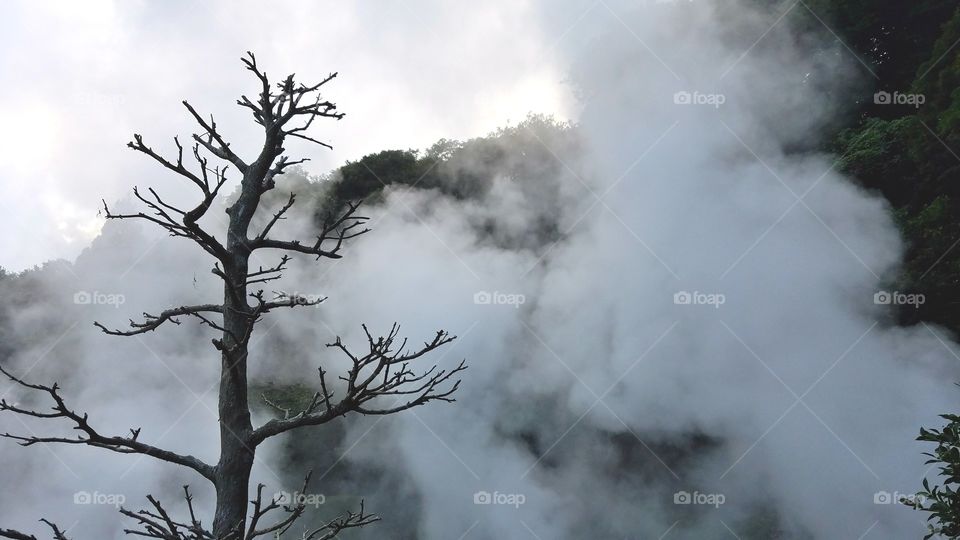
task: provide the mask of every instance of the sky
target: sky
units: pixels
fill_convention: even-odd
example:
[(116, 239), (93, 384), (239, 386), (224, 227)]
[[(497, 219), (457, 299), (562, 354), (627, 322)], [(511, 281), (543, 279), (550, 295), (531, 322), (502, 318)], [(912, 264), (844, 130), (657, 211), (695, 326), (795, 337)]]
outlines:
[(119, 2), (96, 0), (88, 2), (4, 2), (0, 9), (0, 72), (6, 84), (0, 85), (0, 112), (12, 128), (0, 132), (0, 225), (7, 231), (0, 245), (0, 267), (16, 272), (55, 258), (74, 259), (101, 230), (100, 201), (122, 200), (134, 185), (152, 182), (167, 189), (180, 189), (145, 157), (124, 148), (135, 131), (158, 150), (172, 151), (172, 136), (192, 133), (193, 127), (180, 101), (187, 98), (200, 112), (212, 113), (237, 147), (255, 151), (257, 128), (234, 100), (256, 86), (238, 60), (245, 51), (252, 50), (266, 71), (278, 77), (294, 71), (305, 80), (318, 80), (334, 70), (340, 74), (326, 95), (347, 115), (342, 121), (321, 126), (314, 135), (334, 146), (333, 152), (308, 144), (293, 147), (312, 160), (305, 168), (317, 175), (369, 153), (392, 148), (424, 148), (441, 138), (468, 139), (520, 120), (532, 111), (569, 119), (577, 106), (556, 59), (557, 45), (585, 12), (584, 8), (565, 10), (560, 24), (542, 24), (535, 3), (522, 1), (451, 3), (386, 0), (370, 3), (311, 3), (273, 2), (267, 11), (257, 3)]

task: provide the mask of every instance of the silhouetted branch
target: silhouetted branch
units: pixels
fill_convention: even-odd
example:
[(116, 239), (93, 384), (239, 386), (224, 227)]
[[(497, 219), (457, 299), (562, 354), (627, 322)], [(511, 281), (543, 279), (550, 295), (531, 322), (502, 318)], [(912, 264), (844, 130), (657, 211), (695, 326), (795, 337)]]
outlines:
[(281, 261), (274, 267), (265, 269), (261, 266), (257, 271), (249, 272), (246, 277), (246, 285), (271, 281), (280, 279), (282, 271), (285, 269), (285, 265), (292, 259), (289, 255), (284, 254), (281, 258)]
[(321, 527), (303, 535), (302, 540), (330, 540), (336, 537), (343, 531), (348, 529), (360, 527), (379, 521), (380, 519), (377, 515), (365, 513), (364, 503), (361, 499), (359, 512), (348, 511), (346, 515), (338, 517)]
[[(245, 540), (251, 540), (263, 536), (270, 535), (276, 538), (281, 538), (305, 512), (306, 506), (305, 499), (301, 498), (290, 500), (291, 504), (286, 504), (273, 498), (267, 504), (263, 500), (262, 493), (264, 485), (260, 483), (257, 488), (257, 496), (251, 503), (253, 507), (253, 513)], [(328, 522), (321, 527), (310, 531), (305, 531), (298, 537), (302, 540), (328, 540), (334, 538), (343, 530), (365, 526), (380, 520), (379, 516), (365, 513), (364, 502), (361, 500), (359, 513), (351, 511)], [(260, 523), (264, 516), (277, 509), (282, 509), (287, 515), (282, 519), (269, 526), (260, 528)], [(312, 474), (308, 473), (298, 494), (306, 494)]]
[[(126, 534), (165, 540), (211, 540), (215, 538), (196, 518), (188, 486), (184, 486), (184, 495), (190, 515), (189, 522), (175, 520), (155, 497), (146, 495), (153, 509), (134, 511), (121, 507), (120, 512), (136, 521), (140, 528), (123, 530)], [(264, 484), (258, 484), (256, 496), (251, 502), (252, 514), (246, 532), (237, 529), (217, 540), (252, 540), (268, 535), (273, 538), (282, 538), (306, 512), (306, 499), (301, 497), (294, 498), (287, 502), (273, 497), (267, 502), (263, 497)], [(351, 511), (328, 522), (321, 527), (299, 535), (300, 539), (320, 540), (333, 538), (346, 529), (360, 527), (378, 521), (380, 517), (365, 512), (363, 500), (359, 512)], [(269, 525), (261, 526), (266, 516), (279, 510), (287, 515)], [(311, 476), (308, 472), (297, 495), (307, 493)], [(8, 536), (19, 540), (36, 540), (33, 536)]]
[[(297, 134), (307, 130), (316, 117), (343, 118), (343, 113), (336, 112), (336, 105), (322, 98), (319, 92), (320, 88), (335, 78), (338, 73), (332, 73), (318, 83), (308, 86), (294, 81), (295, 74), (289, 75), (281, 82), (276, 85), (278, 92), (273, 91), (266, 73), (260, 70), (253, 53), (247, 51), (247, 56), (241, 59), (248, 70), (255, 74), (261, 84), (260, 94), (256, 103), (244, 95), (236, 103), (250, 110), (256, 122), (268, 129), (277, 129), (285, 135)], [(302, 116), (304, 120), (303, 125), (283, 129), (289, 121)]]
[(0, 437), (11, 439), (26, 447), (39, 443), (78, 444), (107, 449), (117, 453), (147, 455), (160, 460), (184, 466), (192, 469), (209, 479), (213, 478), (214, 468), (191, 455), (182, 455), (147, 444), (138, 440), (140, 428), (130, 429), (131, 436), (127, 437), (102, 435), (89, 424), (87, 414), (80, 414), (69, 408), (59, 392), (59, 387), (56, 382), (51, 386), (28, 383), (13, 375), (0, 365), (0, 372), (13, 382), (26, 389), (46, 393), (53, 403), (50, 412), (24, 408), (15, 403), (11, 404), (4, 399), (0, 399), (0, 412), (8, 411), (16, 414), (43, 419), (66, 419), (74, 424), (73, 429), (82, 433), (75, 438), (59, 437), (43, 437), (34, 435), (24, 436), (2, 433)]
[[(352, 366), (345, 377), (340, 377), (346, 384), (346, 395), (337, 402), (333, 403), (333, 394), (327, 388), (326, 373), (323, 369), (319, 370), (321, 389), (306, 408), (295, 415), (269, 421), (253, 432), (252, 444), (256, 445), (268, 438), (300, 427), (323, 424), (352, 412), (373, 415), (392, 414), (434, 401), (455, 401), (451, 396), (459, 388), (460, 380), (456, 380), (448, 387), (444, 386), (458, 373), (466, 369), (464, 361), (452, 370), (439, 370), (434, 366), (422, 373), (416, 373), (408, 367), (411, 362), (456, 339), (443, 331), (438, 331), (434, 338), (415, 351), (405, 351), (406, 339), (394, 348), (399, 326), (394, 324), (387, 336), (374, 339), (365, 326), (363, 327), (368, 343), (368, 352), (362, 356), (352, 353), (339, 338), (326, 346), (338, 349), (351, 360)], [(375, 406), (372, 401), (391, 396), (404, 403), (385, 407)]]
[[(0, 537), (13, 539), (16, 540), (37, 540), (37, 537), (33, 535), (29, 535), (12, 529), (0, 529)], [(53, 540), (69, 540), (64, 531), (61, 530), (56, 524), (45, 519), (40, 519), (40, 521), (51, 528), (52, 536)]]
[(185, 100), (181, 102), (188, 110), (195, 120), (204, 130), (204, 134), (193, 134), (193, 139), (212, 154), (217, 157), (231, 163), (238, 168), (241, 173), (245, 173), (248, 167), (246, 163), (230, 149), (230, 145), (226, 142), (216, 128), (216, 124), (211, 114), (209, 122), (205, 121), (195, 109)]
[(284, 214), (292, 207), (295, 202), (295, 194), (291, 192), (287, 203), (278, 211), (274, 215), (261, 232), (256, 236), (255, 241), (260, 241), (266, 238), (272, 228), (279, 220), (284, 219)]
[[(258, 484), (256, 498), (251, 501), (253, 511), (246, 538), (251, 539), (273, 533), (275, 537), (281, 536), (305, 512), (306, 506), (304, 500), (291, 500), (291, 505), (283, 505), (282, 501), (272, 498), (269, 503), (264, 504), (262, 496), (264, 485)], [(261, 519), (272, 511), (281, 508), (289, 515), (274, 524), (263, 528), (259, 528)], [(299, 493), (305, 494), (313, 471), (307, 473)]]
[(16, 540), (37, 540), (36, 536), (32, 535), (28, 535), (24, 533), (15, 530), (9, 529), (0, 529), (0, 537), (13, 539)]
[[(203, 198), (193, 209), (183, 210), (163, 201), (153, 189), (149, 189), (152, 199), (142, 196), (136, 187), (133, 194), (152, 211), (152, 215), (141, 212), (122, 214), (116, 214), (111, 211), (105, 200), (102, 203), (106, 219), (141, 219), (158, 225), (172, 235), (191, 239), (206, 251), (221, 261), (228, 260), (228, 252), (222, 244), (198, 225), (198, 221), (208, 210), (226, 181), (226, 169), (216, 168), (211, 171), (207, 164), (207, 160), (200, 155), (198, 146), (194, 146), (193, 152), (201, 172), (200, 176), (186, 168), (183, 163), (183, 148), (178, 139), (174, 138), (178, 151), (177, 158), (175, 163), (161, 156), (144, 143), (141, 134), (134, 134), (134, 141), (128, 142), (128, 147), (147, 155), (168, 169), (191, 181), (200, 188)], [(214, 173), (212, 188), (210, 172)]]
[(181, 324), (175, 317), (186, 315), (198, 317), (202, 322), (222, 332), (223, 328), (199, 314), (207, 312), (222, 314), (224, 308), (220, 305), (206, 304), (191, 306), (182, 306), (166, 310), (157, 315), (153, 315), (143, 312), (144, 322), (137, 322), (130, 319), (129, 324), (132, 330), (112, 330), (98, 322), (94, 322), (95, 326), (101, 329), (106, 334), (118, 336), (130, 336), (144, 333), (155, 330), (164, 323), (168, 321), (177, 325)]
[[(310, 244), (303, 244), (299, 240), (285, 241), (270, 239), (266, 237), (269, 230), (269, 226), (250, 243), (251, 250), (266, 248), (271, 249), (279, 249), (313, 255), (319, 258), (323, 257), (336, 259), (342, 257), (338, 253), (345, 241), (369, 232), (368, 228), (359, 229), (369, 218), (355, 214), (361, 203), (348, 203), (347, 210), (335, 219), (329, 219), (323, 226), (315, 241)], [(278, 214), (282, 215), (287, 209), (282, 209)], [(292, 205), (292, 201), (287, 204)], [(333, 245), (329, 246), (332, 241)]]
[(213, 534), (204, 528), (196, 516), (192, 503), (193, 499), (188, 486), (183, 486), (185, 500), (187, 504), (190, 516), (190, 522), (186, 523), (174, 520), (164, 508), (158, 500), (151, 495), (146, 496), (154, 510), (140, 510), (135, 512), (121, 507), (120, 513), (137, 521), (141, 529), (124, 529), (125, 534), (167, 540), (210, 540), (214, 538)]

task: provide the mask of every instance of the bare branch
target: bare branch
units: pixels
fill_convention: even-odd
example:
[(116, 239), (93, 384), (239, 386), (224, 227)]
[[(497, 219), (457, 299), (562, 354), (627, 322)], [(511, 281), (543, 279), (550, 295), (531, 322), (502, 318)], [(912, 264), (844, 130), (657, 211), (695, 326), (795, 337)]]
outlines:
[(261, 185), (261, 190), (265, 192), (275, 188), (275, 183), (274, 178), (278, 175), (283, 174), (286, 168), (307, 162), (310, 158), (304, 158), (296, 160), (291, 160), (286, 156), (280, 156), (269, 171), (265, 175)]
[(63, 419), (71, 421), (74, 425), (73, 429), (81, 433), (75, 438), (59, 437), (21, 436), (3, 432), (0, 436), (16, 441), (22, 446), (31, 446), (38, 443), (55, 443), (84, 445), (106, 449), (118, 453), (147, 455), (160, 460), (191, 468), (206, 478), (213, 480), (214, 468), (191, 455), (182, 455), (147, 444), (138, 440), (140, 429), (131, 429), (131, 437), (111, 436), (104, 436), (89, 424), (87, 414), (80, 414), (69, 408), (59, 392), (59, 387), (56, 382), (51, 386), (29, 383), (13, 375), (0, 365), (0, 372), (13, 382), (26, 389), (46, 393), (53, 403), (50, 412), (45, 412), (24, 408), (15, 403), (10, 403), (0, 398), (0, 412), (8, 411), (20, 415), (44, 419)]
[(360, 501), (360, 511), (357, 513), (350, 511), (345, 515), (332, 520), (322, 527), (315, 530), (303, 536), (305, 540), (330, 540), (338, 536), (342, 531), (353, 528), (361, 527), (381, 520), (376, 514), (365, 514), (364, 501)]
[[(347, 384), (346, 396), (334, 404), (332, 400), (332, 395), (327, 389), (324, 370), (320, 370), (321, 392), (316, 394), (310, 405), (293, 416), (288, 414), (282, 419), (273, 419), (253, 431), (252, 442), (255, 446), (268, 438), (300, 427), (323, 424), (352, 412), (373, 415), (392, 414), (434, 401), (455, 402), (451, 396), (459, 388), (460, 380), (452, 381), (456, 374), (466, 369), (464, 361), (452, 370), (438, 370), (436, 365), (421, 373), (416, 373), (409, 368), (409, 363), (456, 339), (443, 331), (438, 331), (433, 339), (414, 351), (405, 351), (405, 339), (395, 349), (394, 344), (400, 327), (394, 324), (387, 336), (374, 339), (365, 326), (363, 327), (368, 339), (368, 352), (362, 356), (352, 353), (339, 338), (326, 346), (338, 349), (351, 360), (352, 366), (345, 377), (341, 377)], [(375, 405), (375, 401), (391, 396), (395, 398), (399, 404), (384, 407)]]
[(118, 336), (131, 336), (148, 332), (155, 330), (163, 324), (168, 321), (179, 326), (180, 322), (175, 318), (184, 315), (196, 316), (207, 323), (212, 325), (209, 321), (199, 314), (204, 312), (223, 313), (223, 305), (203, 304), (203, 305), (183, 306), (166, 310), (157, 315), (152, 315), (148, 313), (143, 313), (144, 322), (136, 322), (131, 319), (129, 323), (132, 330), (113, 330), (109, 329), (99, 322), (94, 322), (94, 325), (102, 330), (106, 334)]
[(286, 265), (292, 258), (288, 255), (284, 254), (281, 258), (281, 260), (276, 266), (265, 269), (261, 266), (259, 267), (257, 271), (249, 272), (246, 277), (246, 285), (271, 281), (280, 279), (282, 271), (284, 270)]
[(238, 103), (252, 110), (256, 121), (265, 127), (272, 123), (274, 119), (273, 108), (277, 103), (271, 96), (269, 79), (266, 74), (259, 69), (257, 65), (255, 55), (251, 52), (247, 50), (246, 57), (240, 59), (248, 70), (254, 73), (261, 83), (261, 89), (259, 101), (255, 104), (249, 100), (246, 96), (242, 96)]
[[(245, 540), (252, 540), (262, 536), (271, 535), (275, 538), (281, 538), (305, 512), (306, 505), (304, 500), (293, 500), (288, 504), (282, 504), (283, 501), (271, 499), (269, 503), (265, 503), (262, 497), (263, 485), (259, 484), (257, 490), (257, 496), (251, 503), (253, 507), (253, 513)], [(348, 511), (345, 515), (339, 516), (318, 528), (300, 535), (301, 540), (330, 540), (346, 529), (361, 527), (381, 520), (377, 515), (365, 513), (364, 501), (361, 501), (359, 512)], [(267, 527), (259, 528), (260, 521), (269, 513), (280, 508), (287, 514), (284, 518)], [(299, 492), (303, 494), (307, 492), (312, 473), (308, 473)]]
[(204, 130), (204, 134), (194, 134), (193, 139), (212, 154), (217, 157), (233, 164), (242, 173), (246, 172), (248, 165), (236, 154), (230, 149), (230, 145), (226, 142), (216, 128), (216, 124), (211, 115), (210, 122), (205, 121), (195, 109), (185, 100), (181, 102), (187, 109), (196, 121)]
[[(178, 236), (191, 239), (206, 251), (221, 261), (229, 260), (228, 252), (215, 237), (201, 228), (197, 222), (208, 210), (226, 181), (225, 169), (215, 169), (216, 184), (212, 190), (209, 189), (208, 171), (204, 169), (202, 180), (183, 168), (179, 159), (178, 165), (170, 167), (183, 169), (188, 177), (198, 185), (203, 193), (203, 198), (197, 206), (190, 210), (182, 210), (163, 201), (153, 189), (148, 189), (154, 199), (152, 200), (141, 195), (136, 187), (132, 190), (137, 198), (153, 211), (153, 216), (140, 212), (129, 214), (113, 214), (104, 199), (102, 203), (106, 219), (142, 219), (160, 226), (173, 236)], [(131, 147), (143, 151), (149, 155), (156, 155), (148, 148), (143, 146), (139, 135), (135, 135), (139, 144), (130, 143)], [(170, 212), (178, 214), (178, 220), (171, 216)], [(157, 155), (157, 159), (168, 163)]]
[(66, 536), (65, 537), (65, 532), (60, 529), (56, 524), (45, 519), (41, 519), (40, 521), (49, 526), (51, 529), (55, 540), (68, 540)]
[(190, 523), (179, 522), (173, 519), (157, 499), (147, 494), (147, 498), (154, 510), (140, 510), (135, 512), (121, 507), (120, 513), (134, 519), (142, 529), (124, 529), (125, 534), (167, 540), (212, 540), (215, 536), (205, 529), (196, 517), (192, 502), (193, 498), (189, 491), (189, 486), (183, 486), (185, 499), (189, 510), (190, 518)]
[(24, 533), (15, 530), (9, 529), (0, 529), (0, 537), (13, 539), (16, 540), (37, 540), (36, 536), (32, 535), (28, 535)]
[[(305, 500), (291, 500), (289, 505), (282, 505), (283, 501), (271, 498), (270, 502), (264, 506), (262, 496), (263, 484), (259, 484), (257, 490), (257, 497), (250, 503), (255, 507), (248, 529), (246, 539), (251, 540), (255, 538), (273, 533), (275, 538), (278, 538), (290, 528), (294, 522), (302, 516), (306, 508)], [(272, 511), (281, 507), (287, 513), (286, 517), (265, 528), (258, 528), (261, 520), (264, 516)], [(312, 474), (312, 470), (306, 475), (299, 493), (306, 493)]]
[(298, 138), (321, 145), (329, 149), (333, 149), (332, 145), (323, 142), (305, 135), (296, 131), (291, 131), (286, 134), (292, 137)]
[[(312, 244), (302, 244), (299, 240), (287, 241), (275, 240), (267, 238), (268, 228), (250, 243), (251, 250), (262, 249), (279, 249), (313, 255), (319, 258), (329, 258), (336, 259), (341, 258), (339, 252), (345, 240), (352, 239), (368, 232), (368, 228), (359, 229), (369, 218), (357, 215), (356, 212), (360, 205), (360, 201), (356, 203), (349, 203), (347, 208), (337, 219), (328, 219)], [(277, 213), (281, 215), (287, 210), (283, 209)]]
[(257, 236), (254, 241), (261, 241), (266, 238), (272, 228), (279, 220), (284, 219), (284, 214), (292, 207), (295, 202), (296, 198), (295, 194), (291, 192), (288, 201), (280, 210), (276, 212), (264, 228)]
[[(189, 522), (175, 520), (155, 497), (146, 495), (153, 509), (133, 511), (121, 507), (120, 513), (137, 521), (138, 529), (124, 529), (125, 533), (137, 536), (167, 540), (214, 540), (214, 535), (203, 527), (200, 521), (196, 519), (188, 486), (184, 486), (184, 495), (190, 515)], [(221, 536), (219, 540), (252, 540), (262, 537), (282, 538), (306, 512), (306, 502), (302, 499), (287, 501), (272, 498), (268, 501), (263, 498), (263, 484), (258, 484), (255, 499), (250, 501), (252, 508), (252, 515), (246, 531), (235, 529), (225, 536)], [(314, 530), (300, 535), (301, 539), (330, 540), (346, 529), (361, 527), (381, 520), (377, 515), (366, 513), (362, 500), (359, 512), (349, 511)], [(266, 516), (280, 509), (286, 515), (270, 525), (260, 527)], [(312, 473), (308, 472), (298, 493), (307, 493)], [(37, 540), (32, 536), (7, 536), (16, 540)], [(55, 540), (67, 540), (59, 535)], [(0, 529), (0, 537), (5, 532)]]
[(157, 153), (150, 147), (144, 144), (142, 135), (134, 133), (134, 141), (128, 142), (127, 146), (130, 148), (147, 155), (168, 169), (188, 179), (202, 189), (205, 189), (203, 181), (192, 172), (185, 168), (183, 164), (183, 149), (178, 138), (174, 137), (174, 141), (178, 149), (178, 157), (175, 164), (171, 162)]
[[(36, 536), (23, 533), (22, 532), (10, 529), (0, 529), (0, 537), (13, 539), (16, 540), (37, 540)], [(38, 520), (50, 527), (54, 540), (69, 540), (64, 531), (61, 530), (56, 524), (45, 519)]]

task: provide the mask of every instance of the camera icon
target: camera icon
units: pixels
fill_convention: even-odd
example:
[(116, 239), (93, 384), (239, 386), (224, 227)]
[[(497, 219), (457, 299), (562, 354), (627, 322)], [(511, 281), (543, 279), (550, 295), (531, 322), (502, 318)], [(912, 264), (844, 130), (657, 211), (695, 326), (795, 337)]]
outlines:
[(885, 91), (879, 91), (874, 94), (874, 103), (878, 105), (886, 105), (892, 103), (892, 97), (890, 93)]
[(91, 504), (92, 500), (92, 497), (90, 493), (85, 491), (81, 491), (74, 493), (73, 498), (74, 504), (80, 504), (84, 505)]
[(282, 490), (273, 495), (273, 500), (280, 504), (290, 504), (292, 501), (292, 497), (290, 493)]
[(874, 294), (874, 303), (878, 305), (889, 305), (892, 303), (893, 297), (890, 292), (884, 291), (880, 291)]
[(692, 294), (686, 291), (681, 291), (674, 294), (673, 298), (674, 304), (681, 305), (688, 305), (692, 303)]
[(492, 498), (490, 493), (485, 491), (479, 491), (473, 494), (473, 498), (474, 504), (481, 505), (488, 505), (492, 503)]
[(79, 291), (73, 295), (73, 303), (80, 305), (87, 305), (91, 304), (92, 300), (92, 294), (86, 291)]
[(874, 499), (874, 504), (880, 504), (887, 505), (893, 503), (893, 497), (891, 493), (884, 491), (879, 491), (874, 494), (873, 501)]
[(674, 504), (682, 505), (686, 505), (691, 504), (692, 500), (690, 493), (685, 491), (679, 491), (674, 494), (673, 498)]
[(492, 293), (485, 291), (477, 291), (473, 296), (474, 304), (483, 305), (487, 305), (491, 304), (492, 300)]
[(678, 105), (688, 105), (692, 103), (692, 96), (690, 92), (684, 91), (679, 91), (674, 94), (673, 99), (674, 103)]

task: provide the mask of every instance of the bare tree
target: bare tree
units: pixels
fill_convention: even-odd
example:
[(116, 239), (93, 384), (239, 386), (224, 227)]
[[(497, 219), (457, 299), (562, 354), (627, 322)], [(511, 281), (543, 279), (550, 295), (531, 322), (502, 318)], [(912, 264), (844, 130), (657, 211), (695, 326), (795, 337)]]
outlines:
[[(219, 396), (220, 457), (216, 465), (154, 446), (140, 439), (140, 428), (131, 429), (129, 435), (107, 435), (97, 429), (87, 415), (67, 406), (57, 383), (49, 385), (27, 382), (0, 365), (0, 372), (18, 386), (45, 396), (52, 403), (49, 410), (35, 409), (0, 401), (0, 411), (44, 419), (59, 419), (71, 422), (77, 437), (2, 434), (26, 447), (43, 442), (93, 446), (124, 454), (141, 454), (192, 469), (213, 484), (216, 494), (216, 507), (211, 531), (204, 528), (196, 517), (188, 488), (183, 489), (190, 515), (188, 520), (175, 521), (154, 497), (148, 496), (152, 509), (121, 512), (137, 521), (138, 528), (124, 530), (130, 534), (161, 539), (248, 539), (285, 533), (304, 512), (304, 505), (263, 499), (260, 485), (253, 500), (248, 502), (250, 475), (257, 447), (268, 438), (307, 426), (317, 426), (349, 414), (388, 415), (434, 401), (450, 402), (461, 381), (454, 377), (466, 367), (463, 362), (448, 371), (435, 366), (417, 373), (410, 363), (456, 338), (441, 330), (419, 348), (408, 350), (406, 340), (397, 340), (399, 328), (395, 323), (385, 337), (375, 337), (363, 326), (367, 341), (364, 352), (353, 352), (338, 338), (326, 346), (347, 356), (352, 366), (340, 378), (345, 389), (340, 397), (329, 389), (326, 370), (319, 368), (318, 390), (307, 407), (253, 427), (248, 397), (248, 346), (255, 325), (272, 310), (320, 303), (324, 299), (309, 299), (281, 293), (269, 300), (251, 286), (280, 278), (293, 252), (326, 259), (338, 259), (345, 242), (370, 231), (364, 227), (367, 218), (356, 213), (360, 203), (347, 203), (339, 215), (329, 217), (310, 240), (277, 239), (270, 232), (296, 202), (295, 194), (254, 233), (249, 230), (264, 194), (275, 187), (276, 176), (307, 159), (289, 159), (283, 145), (292, 138), (330, 146), (306, 134), (317, 118), (343, 118), (335, 104), (323, 98), (320, 90), (338, 75), (334, 73), (312, 86), (299, 83), (292, 74), (274, 86), (258, 65), (255, 56), (249, 52), (241, 61), (260, 83), (256, 100), (243, 95), (236, 103), (249, 110), (264, 132), (261, 152), (251, 160), (237, 156), (211, 116), (207, 119), (185, 100), (183, 104), (201, 129), (192, 136), (193, 167), (184, 163), (184, 147), (175, 136), (176, 156), (172, 159), (161, 156), (136, 133), (128, 146), (197, 186), (202, 197), (194, 208), (179, 208), (164, 201), (152, 188), (145, 194), (134, 188), (135, 197), (147, 208), (137, 213), (113, 213), (104, 201), (106, 219), (140, 219), (164, 228), (170, 235), (189, 239), (215, 259), (212, 272), (223, 281), (223, 303), (173, 307), (155, 314), (144, 313), (142, 321), (131, 321), (128, 329), (114, 329), (94, 322), (105, 334), (131, 336), (153, 331), (167, 323), (180, 324), (180, 318), (193, 317), (220, 335), (211, 341), (221, 356)], [(227, 210), (229, 219), (224, 242), (197, 224), (217, 199), (231, 166), (241, 174), (239, 197)], [(351, 512), (301, 536), (310, 539), (330, 539), (345, 529), (362, 526), (377, 520), (361, 506), (358, 513)], [(249, 262), (253, 252), (280, 252), (276, 266), (251, 270)], [(270, 525), (262, 524), (266, 513), (283, 510), (287, 516)], [(0, 529), (0, 537), (33, 538), (22, 533)], [(51, 524), (56, 538), (64, 538), (64, 533)], [(248, 523), (247, 504), (253, 507)]]

